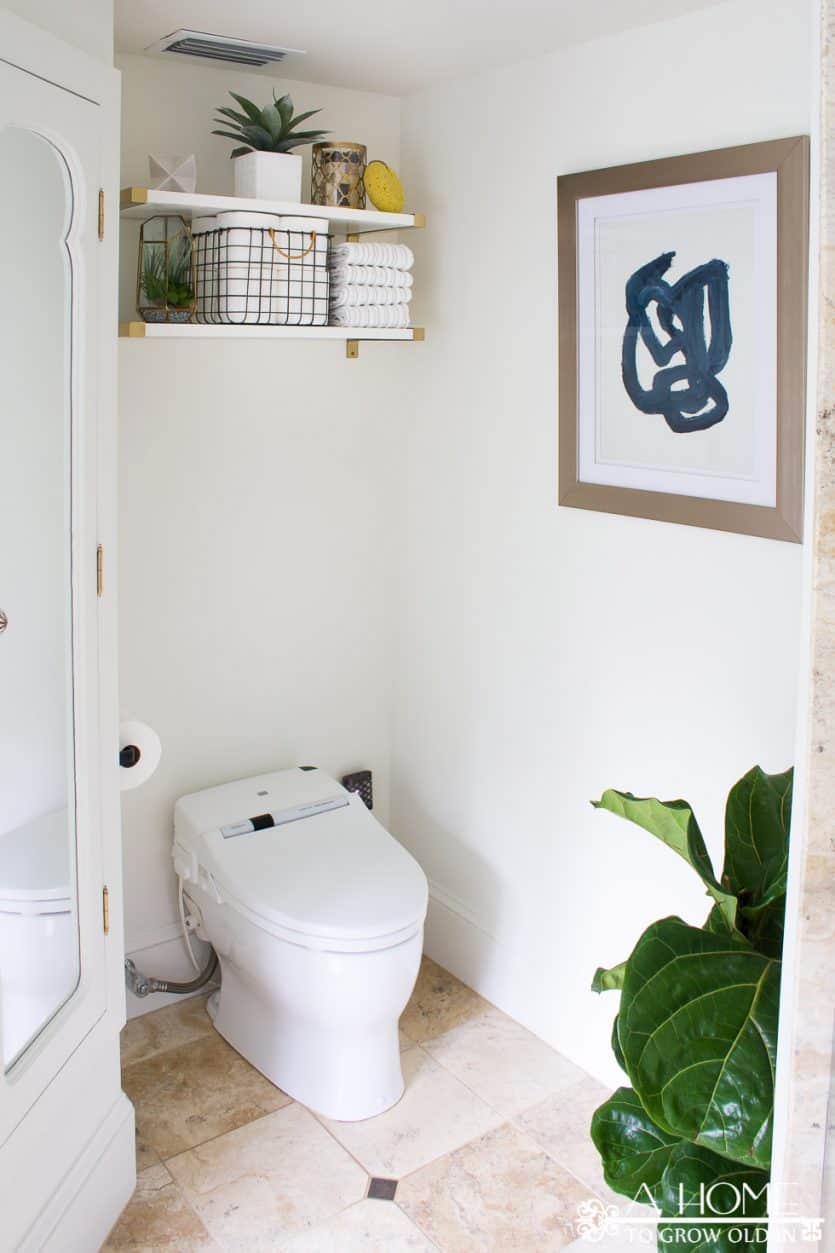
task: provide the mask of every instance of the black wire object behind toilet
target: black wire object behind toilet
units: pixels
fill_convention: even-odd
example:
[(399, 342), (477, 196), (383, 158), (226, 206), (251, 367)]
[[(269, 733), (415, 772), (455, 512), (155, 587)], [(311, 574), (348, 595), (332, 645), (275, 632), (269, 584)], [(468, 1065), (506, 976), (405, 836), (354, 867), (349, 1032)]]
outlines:
[(343, 786), (350, 792), (359, 794), (369, 811), (373, 809), (373, 795), (372, 772), (368, 770), (360, 770), (346, 775), (340, 780)]

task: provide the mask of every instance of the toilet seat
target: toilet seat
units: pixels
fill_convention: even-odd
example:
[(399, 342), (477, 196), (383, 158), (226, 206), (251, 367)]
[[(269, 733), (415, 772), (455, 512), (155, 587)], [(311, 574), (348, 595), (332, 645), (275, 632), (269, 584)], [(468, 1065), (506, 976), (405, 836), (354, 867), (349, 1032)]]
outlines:
[[(376, 951), (408, 941), (423, 927), (428, 897), (425, 875), (413, 858), (377, 821), (358, 796), (349, 793), (322, 771), (291, 770), (246, 781), (249, 795), (227, 795), (241, 784), (215, 789), (217, 805), (205, 805), (206, 792), (180, 800), (175, 816), (174, 864), (184, 880), (195, 882), (266, 932), (302, 947), (345, 953)], [(256, 812), (254, 798), (279, 819), (277, 825), (230, 835), (225, 833)], [(335, 808), (317, 809), (332, 802)]]
[(0, 914), (37, 915), (68, 913), (72, 907), (72, 894), (70, 884), (70, 859), (66, 809), (60, 809), (40, 816), (0, 837)]

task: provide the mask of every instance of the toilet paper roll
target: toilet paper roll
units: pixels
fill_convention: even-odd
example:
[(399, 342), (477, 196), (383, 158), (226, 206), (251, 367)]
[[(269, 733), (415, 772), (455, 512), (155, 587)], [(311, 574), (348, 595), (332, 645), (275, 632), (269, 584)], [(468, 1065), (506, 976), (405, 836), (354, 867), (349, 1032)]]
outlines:
[(132, 789), (145, 783), (155, 771), (161, 758), (161, 743), (158, 735), (149, 725), (137, 720), (126, 720), (120, 724), (119, 745), (120, 771), (120, 786), (122, 791)]

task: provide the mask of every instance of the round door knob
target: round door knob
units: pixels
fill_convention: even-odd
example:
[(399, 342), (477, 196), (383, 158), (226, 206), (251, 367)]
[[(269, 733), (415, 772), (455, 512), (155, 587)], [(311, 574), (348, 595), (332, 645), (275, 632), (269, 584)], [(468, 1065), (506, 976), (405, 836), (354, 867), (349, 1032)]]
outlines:
[(8, 625), (8, 618), (6, 612), (0, 609), (0, 633), (4, 633)]

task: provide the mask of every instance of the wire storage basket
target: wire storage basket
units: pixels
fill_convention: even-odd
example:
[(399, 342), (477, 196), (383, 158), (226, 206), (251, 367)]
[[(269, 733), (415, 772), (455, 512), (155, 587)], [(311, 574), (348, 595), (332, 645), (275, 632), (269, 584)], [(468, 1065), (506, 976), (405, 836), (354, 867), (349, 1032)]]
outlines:
[(215, 324), (313, 326), (327, 324), (329, 287), (327, 219), (236, 212), (219, 214), (213, 219), (201, 219), (193, 223), (196, 279), (196, 322)]

